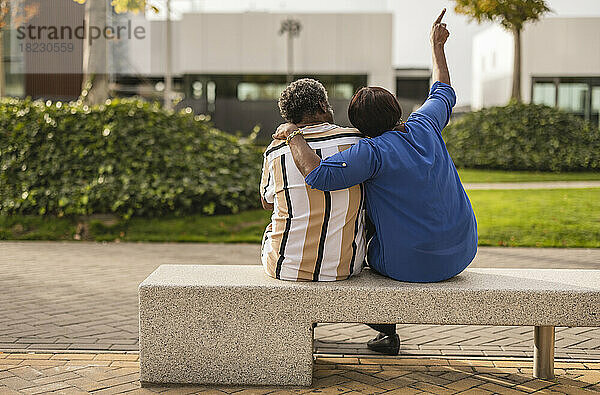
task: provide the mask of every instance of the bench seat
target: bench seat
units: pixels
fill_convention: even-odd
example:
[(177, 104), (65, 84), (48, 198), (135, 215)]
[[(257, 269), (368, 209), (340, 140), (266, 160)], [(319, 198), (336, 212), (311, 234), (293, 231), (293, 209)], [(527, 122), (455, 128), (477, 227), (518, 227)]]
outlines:
[(141, 381), (145, 383), (181, 383), (267, 385), (310, 385), (312, 380), (313, 323), (386, 323), (527, 326), (534, 326), (534, 377), (549, 378), (553, 376), (554, 326), (600, 326), (600, 271), (585, 270), (507, 269), (469, 269), (453, 279), (438, 283), (405, 283), (392, 280), (369, 270), (347, 281), (315, 283), (288, 282), (269, 278), (259, 266), (180, 265), (161, 265), (139, 287)]

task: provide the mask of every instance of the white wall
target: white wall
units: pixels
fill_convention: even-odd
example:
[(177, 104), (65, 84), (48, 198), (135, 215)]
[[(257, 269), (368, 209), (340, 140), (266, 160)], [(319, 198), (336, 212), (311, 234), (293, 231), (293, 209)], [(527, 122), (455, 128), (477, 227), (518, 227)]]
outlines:
[[(600, 76), (600, 17), (593, 18), (547, 18), (537, 23), (527, 24), (522, 34), (522, 62), (521, 91), (524, 102), (531, 101), (531, 87), (532, 77)], [(473, 40), (472, 71), (473, 75), (472, 104), (475, 109), (488, 106), (505, 104), (509, 100), (512, 85), (513, 41), (512, 35), (498, 26), (493, 26), (476, 35)], [(496, 62), (493, 67), (494, 53)]]
[(472, 76), (473, 80), (472, 89), (472, 100), (471, 104), (474, 109), (491, 106), (505, 104), (510, 96), (513, 61), (513, 41), (512, 36), (500, 27), (496, 26), (492, 26), (474, 37), (472, 51)]
[[(236, 73), (287, 74), (286, 37), (278, 34), (281, 21), (289, 17), (300, 20), (302, 25), (300, 37), (294, 40), (294, 69), (296, 73), (325, 74), (368, 74), (368, 84), (383, 86), (393, 91), (395, 87), (392, 63), (392, 15), (388, 13), (364, 14), (282, 14), (258, 12), (224, 13), (184, 14), (180, 20), (173, 22), (173, 74), (200, 73)], [(150, 26), (150, 56), (148, 56), (148, 43), (132, 43), (128, 51), (129, 63), (145, 74), (161, 75), (164, 70), (165, 48), (162, 31), (163, 21), (151, 21)]]
[[(456, 91), (458, 105), (465, 105), (471, 102), (472, 81), (471, 70), (471, 41), (474, 35), (490, 26), (489, 23), (478, 24), (470, 21), (466, 16), (456, 14), (453, 10), (453, 2), (446, 0), (411, 1), (403, 0), (271, 0), (192, 0), (188, 1), (172, 1), (173, 9), (182, 8), (176, 15), (193, 10), (208, 12), (224, 12), (267, 11), (280, 13), (295, 12), (320, 12), (369, 13), (390, 11), (393, 15), (393, 54), (392, 63), (394, 67), (406, 68), (408, 67), (431, 68), (431, 61), (429, 35), (431, 24), (442, 8), (448, 8), (445, 18), (451, 33), (447, 46), (448, 64), (451, 72), (452, 84)], [(547, 0), (548, 5), (553, 11), (552, 16), (565, 17), (600, 16), (600, 0)], [(161, 18), (163, 14), (159, 14), (154, 17)]]
[(524, 33), (522, 41), (522, 51), (524, 55), (522, 61), (522, 96), (524, 101), (529, 102), (531, 97), (531, 77), (536, 76), (553, 76), (557, 77), (568, 76), (600, 76), (600, 17), (594, 18), (548, 18), (539, 23), (528, 25)]

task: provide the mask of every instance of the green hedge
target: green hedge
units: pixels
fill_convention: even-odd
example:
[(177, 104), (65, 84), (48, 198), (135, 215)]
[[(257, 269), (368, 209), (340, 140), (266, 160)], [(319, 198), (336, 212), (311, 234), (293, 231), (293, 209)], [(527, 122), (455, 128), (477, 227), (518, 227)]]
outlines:
[(167, 112), (158, 105), (135, 99), (109, 99), (105, 105), (90, 108), (80, 103), (55, 103), (3, 98), (0, 102), (0, 214), (71, 215), (84, 215), (96, 213), (113, 213), (124, 217), (195, 213), (213, 214), (238, 212), (258, 205), (257, 187), (260, 175), (261, 155), (257, 149), (235, 137), (214, 129), (204, 116), (194, 116), (189, 109), (179, 113)]
[(565, 171), (600, 171), (600, 133), (588, 123), (576, 116), (547, 106), (515, 103), (506, 106), (489, 108), (467, 114), (447, 126), (443, 133), (447, 147), (457, 167), (511, 170)]

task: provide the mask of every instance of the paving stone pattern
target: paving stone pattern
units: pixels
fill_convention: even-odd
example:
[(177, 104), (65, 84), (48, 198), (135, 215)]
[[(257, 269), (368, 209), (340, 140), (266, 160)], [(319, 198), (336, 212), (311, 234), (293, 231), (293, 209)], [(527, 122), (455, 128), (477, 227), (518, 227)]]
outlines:
[(532, 379), (532, 362), (515, 359), (447, 359), (425, 358), (316, 358), (311, 388), (267, 387), (151, 386), (142, 388), (139, 381), (139, 364), (137, 354), (47, 353), (28, 354), (16, 353), (0, 353), (0, 394), (132, 394), (312, 394), (538, 394), (592, 394), (600, 392), (600, 362), (557, 362), (555, 380)]
[[(104, 350), (133, 351), (138, 350), (137, 285), (160, 264), (257, 264), (259, 245), (179, 244), (126, 243), (112, 244), (67, 242), (0, 242), (0, 350), (47, 350), (54, 351), (83, 350), (92, 351)], [(532, 345), (532, 327), (502, 327), (399, 325), (399, 332), (402, 339), (402, 354), (480, 356), (530, 356)], [(472, 267), (502, 267), (600, 269), (600, 249), (480, 248)], [(315, 331), (316, 352), (322, 354), (362, 355), (370, 354), (363, 344), (376, 333), (360, 324), (320, 324)], [(557, 328), (557, 357), (600, 359), (600, 328)]]

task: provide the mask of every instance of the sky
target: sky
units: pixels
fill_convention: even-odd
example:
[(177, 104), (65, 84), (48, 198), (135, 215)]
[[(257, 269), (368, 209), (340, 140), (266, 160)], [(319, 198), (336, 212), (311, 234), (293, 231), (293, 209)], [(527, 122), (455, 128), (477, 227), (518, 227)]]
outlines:
[[(447, 44), (446, 53), (453, 83), (457, 93), (458, 105), (470, 104), (471, 98), (471, 55), (473, 35), (491, 25), (487, 24), (479, 25), (462, 15), (455, 14), (452, 9), (454, 2), (450, 0), (368, 0), (196, 0), (171, 0), (175, 18), (183, 12), (236, 12), (255, 11), (278, 12), (337, 12), (341, 13), (354, 12), (392, 12), (394, 17), (393, 58), (393, 67), (431, 67), (429, 40), (429, 31), (432, 23), (443, 7), (448, 9), (445, 19), (451, 34)], [(569, 17), (600, 16), (600, 0), (548, 0), (549, 7), (554, 11), (547, 17)], [(166, 0), (156, 0), (159, 5)]]

